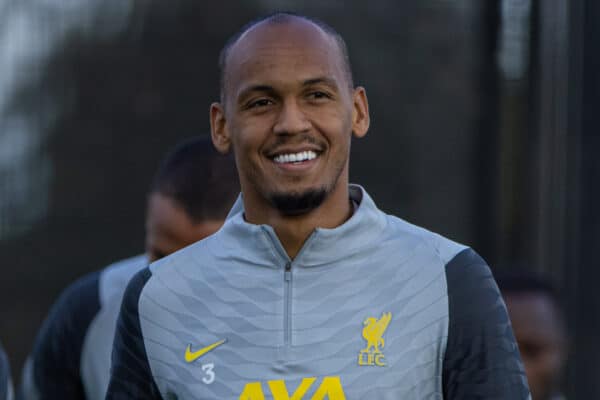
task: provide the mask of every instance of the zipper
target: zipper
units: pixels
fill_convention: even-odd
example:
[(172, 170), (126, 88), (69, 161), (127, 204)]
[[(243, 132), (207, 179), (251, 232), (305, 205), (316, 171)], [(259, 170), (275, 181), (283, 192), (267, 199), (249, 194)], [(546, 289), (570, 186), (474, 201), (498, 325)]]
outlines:
[(291, 334), (292, 322), (291, 318), (292, 306), (292, 298), (291, 294), (292, 290), (292, 264), (289, 260), (285, 265), (284, 274), (284, 346), (287, 347), (291, 346)]
[[(292, 262), (289, 258), (277, 236), (273, 230), (263, 226), (263, 230), (277, 251), (286, 261), (284, 269), (284, 307), (283, 324), (284, 346), (285, 348), (289, 348), (292, 344), (292, 266)], [(318, 232), (316, 229), (308, 238), (294, 259), (299, 259), (301, 255), (310, 244), (318, 236)]]

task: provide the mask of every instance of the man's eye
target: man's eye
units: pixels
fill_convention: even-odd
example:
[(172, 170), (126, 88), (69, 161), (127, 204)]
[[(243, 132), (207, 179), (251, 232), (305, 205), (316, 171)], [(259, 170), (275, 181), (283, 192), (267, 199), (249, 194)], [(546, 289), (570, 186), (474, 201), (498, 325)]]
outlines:
[(327, 94), (327, 93), (320, 91), (316, 91), (309, 93), (309, 97), (313, 99), (322, 99), (329, 98), (332, 97)]
[(523, 357), (530, 358), (537, 358), (542, 354), (544, 350), (543, 346), (540, 345), (535, 343), (525, 342), (523, 342), (523, 341), (519, 343), (519, 349)]
[(267, 99), (258, 99), (260, 100), (253, 101), (248, 104), (248, 108), (252, 108), (261, 107), (267, 106), (273, 103), (271, 100)]

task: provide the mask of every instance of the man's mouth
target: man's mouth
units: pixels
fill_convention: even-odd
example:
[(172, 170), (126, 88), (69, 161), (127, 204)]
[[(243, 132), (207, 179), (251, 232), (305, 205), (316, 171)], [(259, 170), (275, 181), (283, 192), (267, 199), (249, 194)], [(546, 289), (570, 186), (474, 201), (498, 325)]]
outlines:
[(289, 153), (279, 154), (273, 158), (273, 162), (280, 164), (296, 163), (313, 160), (317, 157), (317, 152), (310, 150), (306, 151), (303, 151), (295, 153)]

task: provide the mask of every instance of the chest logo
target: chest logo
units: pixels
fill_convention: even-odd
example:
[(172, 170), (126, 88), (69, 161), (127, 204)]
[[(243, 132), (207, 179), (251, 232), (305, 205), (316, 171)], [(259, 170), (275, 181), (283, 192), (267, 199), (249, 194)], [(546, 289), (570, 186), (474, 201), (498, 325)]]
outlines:
[(225, 343), (227, 339), (224, 339), (207, 346), (193, 352), (191, 350), (191, 345), (187, 345), (185, 352), (185, 360), (187, 363), (191, 363), (217, 347)]
[(367, 346), (359, 352), (358, 359), (358, 364), (361, 366), (386, 366), (385, 359), (382, 349), (385, 347), (385, 340), (383, 336), (391, 320), (392, 316), (390, 312), (383, 313), (379, 319), (372, 317), (366, 318), (363, 323), (364, 327), (362, 331), (362, 337), (367, 341)]

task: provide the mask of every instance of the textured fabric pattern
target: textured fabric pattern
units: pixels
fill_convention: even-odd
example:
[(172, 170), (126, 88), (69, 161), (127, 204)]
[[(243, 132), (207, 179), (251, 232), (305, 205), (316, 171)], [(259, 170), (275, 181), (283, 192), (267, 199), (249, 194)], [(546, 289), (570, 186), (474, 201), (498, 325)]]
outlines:
[(450, 326), (448, 344), (444, 364), (444, 385), (446, 398), (471, 400), (486, 399), (525, 399), (528, 395), (526, 376), (519, 357), (518, 349), (504, 303), (490, 271), (485, 262), (473, 250), (465, 250), (458, 255), (447, 265), (447, 275), (450, 309)]
[(151, 275), (149, 270), (145, 268), (140, 271), (132, 278), (127, 287), (123, 300), (117, 323), (117, 328), (113, 345), (113, 354), (119, 354), (116, 359), (113, 355), (111, 368), (112, 374), (108, 389), (106, 398), (123, 400), (136, 399), (152, 400), (161, 398), (151, 376), (143, 341), (139, 339), (140, 328), (138, 308), (138, 299), (141, 291)]
[[(351, 189), (352, 198), (359, 206), (352, 218), (336, 229), (316, 229), (293, 261), (289, 260), (271, 227), (246, 224), (239, 200), (223, 228), (216, 234), (150, 266), (151, 275), (142, 289), (136, 287), (127, 308), (122, 308), (117, 336), (125, 345), (114, 349), (114, 367), (108, 399), (126, 398), (126, 390), (172, 399), (442, 399), (444, 391), (444, 359), (453, 357), (447, 354), (447, 340), (450, 323), (446, 267), (465, 247), (379, 211), (366, 193), (356, 186)], [(498, 374), (497, 380), (503, 383), (503, 370), (489, 369), (481, 374)], [(140, 387), (118, 390), (119, 383), (132, 382)], [(520, 363), (517, 353), (512, 353), (516, 366)], [(134, 371), (142, 371), (138, 376), (131, 378)], [(511, 400), (527, 398), (503, 396)]]

